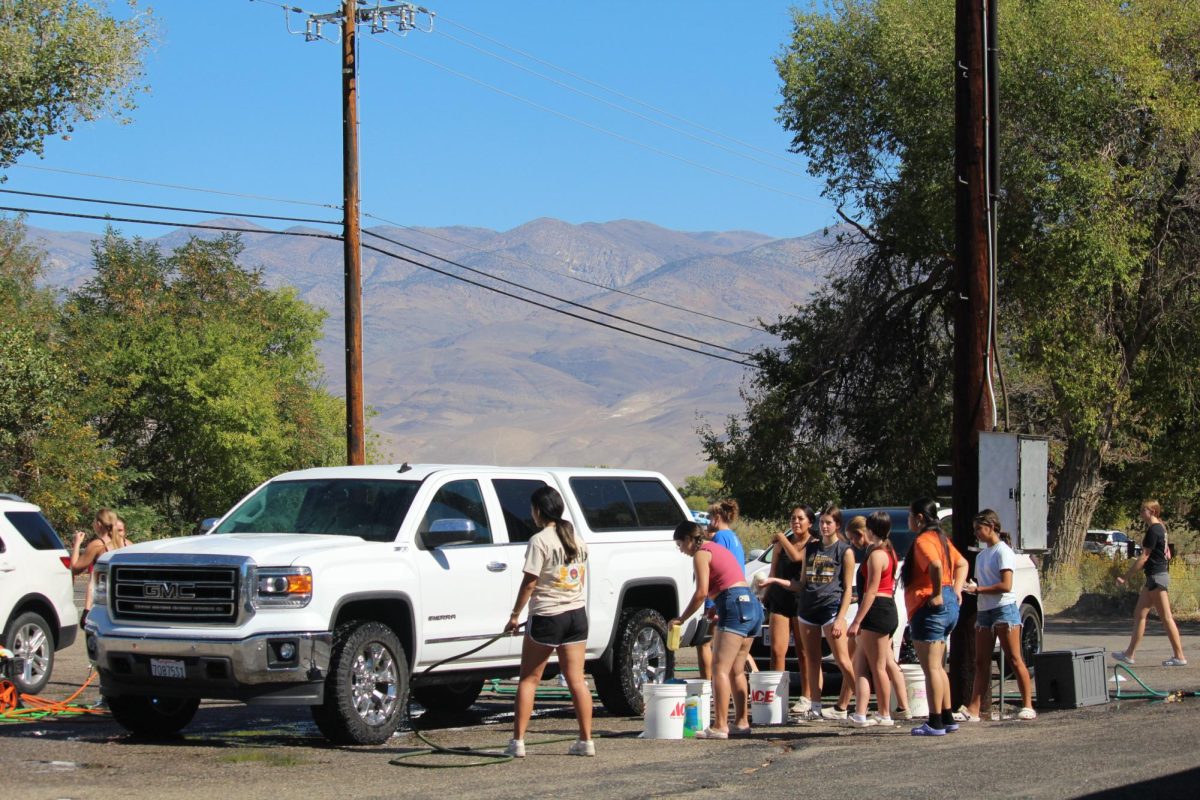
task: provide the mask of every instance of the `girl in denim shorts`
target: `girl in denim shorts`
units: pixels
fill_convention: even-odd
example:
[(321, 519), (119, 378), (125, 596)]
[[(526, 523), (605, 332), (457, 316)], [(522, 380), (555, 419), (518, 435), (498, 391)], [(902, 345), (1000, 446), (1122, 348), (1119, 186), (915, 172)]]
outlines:
[(964, 591), (978, 596), (975, 638), (976, 663), (972, 695), (969, 703), (959, 711), (955, 718), (969, 722), (979, 722), (982, 699), (990, 684), (993, 647), (998, 636), (1005, 659), (1015, 674), (1023, 703), (1017, 719), (1032, 720), (1037, 717), (1032, 705), (1032, 688), (1029, 672), (1023, 660), (1020, 644), (1022, 623), (1012, 585), (1015, 568), (1015, 556), (1011, 548), (1001, 538), (1000, 520), (995, 511), (986, 508), (973, 519), (975, 537), (984, 547), (976, 558), (975, 580), (965, 584)]

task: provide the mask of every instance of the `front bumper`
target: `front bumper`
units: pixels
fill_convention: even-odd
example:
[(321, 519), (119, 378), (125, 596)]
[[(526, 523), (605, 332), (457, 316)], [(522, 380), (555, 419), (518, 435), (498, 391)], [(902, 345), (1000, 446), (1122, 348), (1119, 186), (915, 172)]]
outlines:
[[(85, 635), (88, 654), (100, 674), (102, 695), (152, 695), (228, 699), (267, 704), (316, 704), (323, 701), (324, 680), (328, 673), (332, 643), (332, 632), (286, 632), (261, 634), (238, 640), (100, 636), (90, 625)], [(152, 659), (158, 668), (167, 663), (176, 676), (168, 677), (154, 674)], [(284, 643), (291, 645), (296, 653), (290, 658), (280, 658)]]

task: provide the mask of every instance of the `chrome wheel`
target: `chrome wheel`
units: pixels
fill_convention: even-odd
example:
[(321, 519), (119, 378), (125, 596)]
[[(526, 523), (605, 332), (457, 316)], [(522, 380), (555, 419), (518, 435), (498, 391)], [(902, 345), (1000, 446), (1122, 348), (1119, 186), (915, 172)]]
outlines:
[(25, 659), (21, 679), (26, 685), (40, 684), (49, 673), (52, 645), (45, 630), (35, 623), (29, 623), (18, 628), (15, 635), (13, 651), (19, 657)]
[(659, 683), (665, 676), (667, 650), (663, 637), (655, 628), (647, 625), (639, 631), (633, 643), (631, 663), (633, 684), (639, 692), (645, 683)]
[(365, 644), (355, 658), (351, 669), (353, 705), (360, 718), (369, 725), (381, 725), (393, 716), (399, 697), (399, 674), (393, 654), (379, 641), (370, 641)]

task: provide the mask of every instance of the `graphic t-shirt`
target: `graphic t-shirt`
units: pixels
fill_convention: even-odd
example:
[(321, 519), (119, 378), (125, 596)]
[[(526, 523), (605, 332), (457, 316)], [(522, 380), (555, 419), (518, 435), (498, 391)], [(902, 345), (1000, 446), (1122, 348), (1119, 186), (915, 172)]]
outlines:
[(530, 615), (549, 616), (584, 607), (585, 603), (584, 590), (586, 575), (587, 547), (581, 536), (576, 535), (575, 542), (578, 552), (576, 559), (568, 561), (555, 527), (551, 525), (538, 532), (529, 540), (523, 572), (538, 577), (530, 602)]
[[(994, 545), (981, 549), (976, 560), (976, 582), (981, 586), (998, 584), (1001, 580), (1003, 570), (1015, 571), (1015, 554), (1005, 542), (999, 541)], [(992, 610), (1008, 604), (1015, 603), (1017, 599), (1015, 592), (1011, 591), (999, 594), (991, 593), (979, 593), (977, 603), (978, 610)]]
[(837, 538), (830, 546), (823, 546), (820, 538), (814, 538), (805, 548), (805, 584), (801, 598), (802, 608), (809, 609), (840, 604), (843, 592), (843, 562), (846, 555), (851, 549), (849, 544)]

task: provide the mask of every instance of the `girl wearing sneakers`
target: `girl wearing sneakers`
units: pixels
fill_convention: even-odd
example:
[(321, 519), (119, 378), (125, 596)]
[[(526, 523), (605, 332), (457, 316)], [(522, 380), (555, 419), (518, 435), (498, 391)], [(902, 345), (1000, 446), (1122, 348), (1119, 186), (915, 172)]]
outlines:
[[(810, 695), (806, 671), (803, 667), (802, 641), (797, 617), (798, 607), (798, 597), (795, 593), (780, 585), (772, 585), (765, 588), (765, 604), (769, 612), (769, 630), (771, 639), (770, 656), (770, 669), (774, 671), (784, 671), (789, 641), (794, 638), (798, 663), (803, 685), (801, 694), (806, 697)], [(771, 561), (770, 576), (784, 579), (790, 582), (800, 579), (803, 563), (803, 553), (812, 537), (811, 528), (815, 521), (815, 513), (809, 507), (797, 506), (792, 511), (790, 517), (790, 532), (776, 532)]]
[(680, 625), (700, 609), (707, 597), (715, 601), (717, 618), (712, 679), (714, 702), (711, 728), (695, 733), (696, 738), (725, 739), (729, 737), (728, 712), (731, 693), (735, 712), (735, 733), (748, 734), (750, 730), (745, 682), (736, 680), (743, 675), (750, 646), (763, 621), (762, 607), (744, 579), (744, 565), (724, 547), (706, 539), (702, 528), (693, 522), (682, 522), (675, 529), (674, 540), (681, 553), (693, 559), (696, 589), (694, 594), (678, 617), (670, 621), (669, 625)]
[[(804, 695), (797, 705), (803, 708), (803, 700), (808, 699), (808, 718), (847, 719), (850, 698), (854, 685), (854, 676), (846, 633), (848, 610), (850, 606), (855, 563), (852, 548), (840, 536), (842, 519), (840, 509), (832, 506), (823, 511), (819, 519), (820, 538), (809, 542), (803, 554), (803, 575), (800, 581), (789, 581), (779, 578), (768, 578), (765, 583), (782, 586), (800, 592), (799, 617), (808, 690), (813, 693)], [(842, 685), (837, 704), (831, 709), (822, 709), (819, 695), (821, 663), (821, 644), (822, 634), (828, 643), (842, 676)]]
[(1022, 624), (1012, 584), (1015, 567), (1015, 555), (1007, 543), (1002, 541), (1000, 519), (995, 511), (986, 508), (973, 519), (975, 536), (984, 547), (977, 556), (975, 568), (976, 580), (965, 583), (964, 590), (979, 597), (975, 631), (975, 650), (976, 658), (973, 688), (970, 701), (960, 714), (963, 721), (978, 722), (983, 697), (989, 688), (993, 647), (998, 636), (1005, 658), (1015, 674), (1022, 699), (1022, 708), (1017, 715), (1019, 720), (1033, 720), (1037, 716), (1032, 706), (1032, 687), (1029, 672), (1023, 660), (1020, 643)]
[(1140, 568), (1145, 572), (1145, 583), (1139, 595), (1134, 613), (1134, 628), (1126, 650), (1113, 652), (1112, 656), (1115, 660), (1131, 665), (1135, 664), (1134, 655), (1144, 635), (1147, 618), (1151, 609), (1156, 611), (1166, 632), (1174, 655), (1161, 663), (1164, 667), (1186, 666), (1188, 662), (1183, 651), (1181, 636), (1172, 614), (1168, 592), (1169, 582), (1168, 568), (1170, 556), (1166, 529), (1161, 520), (1161, 505), (1155, 500), (1147, 500), (1140, 506), (1140, 516), (1147, 526), (1147, 531), (1142, 544), (1142, 553), (1131, 564), (1125, 575), (1116, 578), (1118, 585), (1125, 585)]
[(519, 759), (525, 756), (524, 736), (533, 710), (535, 693), (551, 654), (555, 653), (571, 694), (579, 729), (579, 738), (568, 750), (570, 755), (595, 756), (591, 735), (592, 697), (584, 675), (585, 652), (588, 629), (584, 590), (586, 575), (587, 545), (564, 517), (564, 502), (558, 491), (548, 485), (535, 490), (531, 498), (532, 520), (542, 529), (530, 539), (527, 547), (523, 579), (505, 630), (513, 633), (519, 626), (519, 617), (528, 602), (530, 611), (522, 651), (519, 682), (515, 703), (513, 738), (504, 752)]
[(939, 524), (937, 502), (930, 498), (921, 498), (911, 503), (908, 524), (910, 529), (918, 532), (902, 570), (910, 631), (925, 677), (929, 707), (928, 722), (912, 730), (913, 735), (942, 736), (959, 728), (952, 716), (949, 679), (944, 666), (947, 639), (958, 620), (962, 589), (968, 569), (968, 563), (942, 531)]
[[(858, 642), (853, 661), (853, 667), (856, 678), (856, 709), (849, 719), (857, 728), (873, 725), (890, 726), (894, 724), (890, 713), (891, 683), (889, 675), (889, 663), (891, 659), (891, 638), (898, 624), (898, 615), (894, 599), (897, 558), (889, 540), (891, 526), (890, 517), (886, 512), (875, 511), (865, 521), (865, 529), (855, 544), (865, 550), (864, 563), (859, 567), (858, 578), (860, 597), (858, 611), (846, 634)], [(874, 717), (866, 717), (872, 680), (874, 681), (878, 712)]]

